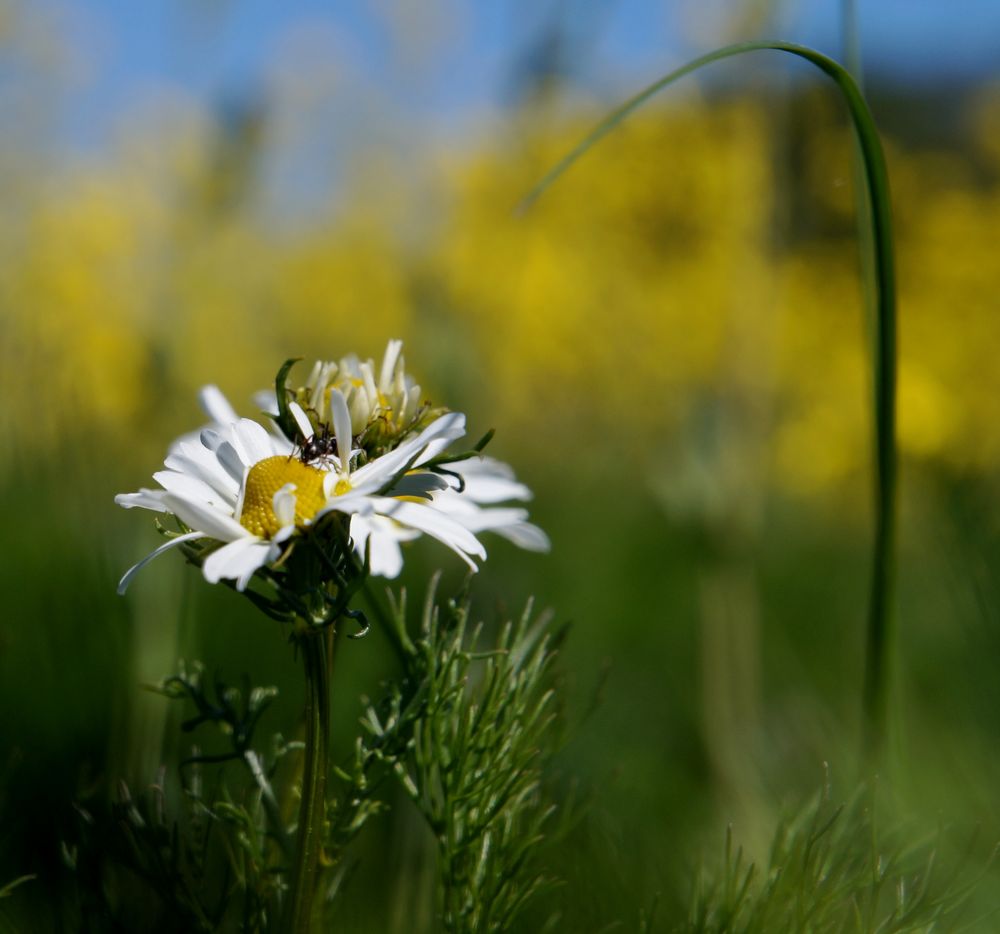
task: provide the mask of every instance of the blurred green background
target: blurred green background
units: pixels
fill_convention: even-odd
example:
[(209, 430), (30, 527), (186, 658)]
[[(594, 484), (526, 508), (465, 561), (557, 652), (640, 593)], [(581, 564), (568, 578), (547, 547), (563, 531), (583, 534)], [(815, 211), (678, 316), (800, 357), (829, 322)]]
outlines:
[[(177, 709), (140, 689), (194, 656), (232, 683), (245, 673), (282, 691), (263, 728), (294, 734), (301, 680), (280, 628), (169, 557), (144, 572), (124, 599), (114, 595), (119, 574), (157, 542), (151, 521), (113, 507), (113, 494), (146, 485), (172, 438), (200, 423), (195, 390), (214, 381), (244, 413), (285, 357), (379, 356), (388, 337), (404, 337), (407, 366), (434, 400), (469, 413), (471, 437), (496, 428), (492, 447), (536, 492), (531, 514), (553, 539), (551, 556), (525, 555), (497, 540), (473, 588), (476, 611), (490, 622), (519, 611), (529, 594), (574, 624), (561, 661), (571, 733), (551, 780), (560, 798), (581, 789), (592, 805), (550, 862), (567, 884), (548, 897), (570, 931), (626, 924), (659, 894), (664, 919), (683, 900), (700, 853), (717, 851), (728, 821), (751, 849), (763, 846), (783, 808), (816, 790), (829, 762), (835, 793), (856, 779), (870, 531), (870, 385), (847, 119), (831, 87), (776, 56), (739, 59), (670, 93), (626, 123), (522, 216), (513, 209), (542, 173), (618, 100), (694, 52), (791, 26), (838, 54), (838, 33), (779, 4), (676, 5), (647, 36), (632, 5), (505, 7), (501, 18), (441, 4), (350, 4), (342, 17), (304, 3), (275, 18), (260, 5), (153, 3), (143, 25), (119, 6), (0, 3), (0, 181), (5, 209), (0, 215), (0, 491), (6, 535), (0, 570), (0, 883), (28, 871), (41, 875), (11, 898), (11, 916), (49, 918), (60, 898), (59, 844), (77, 820), (71, 803), (106, 800), (121, 777), (140, 787), (184, 752)], [(902, 479), (898, 661), (889, 785), (897, 812), (922, 824), (953, 823), (958, 847), (978, 825), (986, 847), (1000, 837), (1000, 598), (999, 371), (1000, 91), (996, 72), (963, 60), (961, 38), (980, 54), (987, 4), (968, 3), (965, 22), (940, 27), (960, 39), (948, 57), (919, 71), (876, 22), (867, 85), (887, 146), (898, 231)], [(362, 850), (343, 914), (343, 930), (409, 930), (406, 910), (426, 876), (429, 852), (404, 812), (383, 818)], [(343, 650), (334, 687), (334, 745), (348, 749), (364, 694), (393, 672), (389, 647), (378, 631)], [(461, 569), (425, 542), (412, 550), (402, 583), (419, 594), (439, 561), (457, 586)]]

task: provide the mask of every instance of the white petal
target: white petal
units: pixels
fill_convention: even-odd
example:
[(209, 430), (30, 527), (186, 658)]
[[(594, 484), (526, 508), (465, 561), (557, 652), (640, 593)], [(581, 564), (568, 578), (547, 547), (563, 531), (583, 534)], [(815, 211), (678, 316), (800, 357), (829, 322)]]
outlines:
[(248, 467), (273, 455), (275, 451), (271, 437), (261, 425), (250, 419), (240, 419), (233, 427), (233, 434), (238, 438), (243, 451), (246, 456), (244, 462)]
[(182, 456), (204, 467), (217, 473), (221, 476), (225, 474), (220, 465), (215, 452), (228, 438), (228, 428), (226, 434), (210, 428), (204, 428), (200, 433), (198, 438), (193, 441), (183, 441), (171, 447), (169, 456)]
[[(314, 523), (329, 512), (336, 511), (348, 514), (359, 514), (366, 515), (372, 513), (374, 500), (371, 496), (351, 491), (341, 495), (336, 495), (326, 492), (327, 502), (323, 508), (317, 511), (313, 518)], [(337, 474), (331, 473), (324, 480), (324, 488), (331, 486), (336, 482)]]
[(346, 390), (345, 396), (351, 418), (351, 429), (353, 434), (361, 434), (370, 421), (372, 414), (372, 408), (367, 395), (362, 387), (352, 386)]
[(365, 552), (368, 540), (371, 534), (371, 524), (368, 518), (363, 516), (355, 515), (351, 517), (350, 526), (350, 537), (356, 551), (363, 559)]
[(520, 548), (530, 551), (545, 553), (551, 552), (551, 541), (545, 532), (536, 525), (526, 522), (521, 522), (491, 529), (496, 533), (507, 539)]
[(279, 413), (275, 394), (273, 389), (259, 391), (254, 394), (252, 398), (254, 403), (264, 414), (276, 417)]
[(214, 489), (229, 503), (235, 504), (240, 488), (240, 482), (234, 479), (223, 469), (216, 456), (200, 445), (180, 445), (178, 449), (168, 455), (164, 463), (171, 470), (201, 479)]
[(246, 470), (251, 464), (241, 452), (229, 441), (224, 441), (214, 452), (220, 465), (228, 475), (241, 487)]
[(418, 463), (422, 460), (426, 461), (427, 457), (417, 457), (432, 441), (447, 439), (446, 444), (462, 436), (465, 428), (465, 417), (460, 413), (449, 413), (437, 419), (415, 438), (404, 443), (392, 451), (377, 458), (354, 472), (351, 477), (352, 486), (360, 491), (369, 492), (380, 490), (388, 484), (416, 458)]
[(342, 381), (350, 381), (356, 379), (361, 380), (362, 377), (359, 359), (356, 354), (352, 353), (340, 359), (340, 367), (343, 372)]
[(497, 503), (512, 499), (525, 501), (532, 498), (532, 494), (528, 487), (516, 480), (513, 470), (509, 465), (490, 457), (475, 457), (449, 465), (447, 469), (461, 475), (466, 485), (461, 494), (479, 503)]
[(396, 578), (402, 570), (403, 562), (402, 552), (398, 541), (390, 535), (375, 533), (370, 536), (368, 548), (370, 573), (374, 575), (392, 579)]
[(289, 405), (289, 409), (299, 429), (303, 440), (307, 440), (315, 434), (315, 430), (305, 412), (297, 402), (292, 401)]
[(294, 525), (297, 500), (295, 493), (296, 486), (292, 483), (286, 483), (273, 495), (272, 502), (275, 515), (282, 527)]
[(389, 578), (396, 578), (403, 567), (403, 558), (399, 543), (420, 537), (421, 532), (407, 528), (382, 516), (364, 516), (354, 515), (351, 520), (350, 533), (356, 551), (363, 560), (368, 549), (370, 572), (374, 575)]
[(524, 549), (539, 552), (548, 552), (551, 548), (551, 543), (544, 531), (527, 521), (528, 512), (521, 508), (482, 508), (463, 494), (450, 490), (433, 496), (432, 501), (434, 508), (448, 515), (458, 523), (476, 534), (489, 531), (498, 534)]
[(421, 387), (410, 378), (408, 376), (405, 381), (405, 388), (403, 392), (403, 415), (402, 420), (404, 423), (410, 421), (416, 413), (421, 401)]
[(360, 364), (360, 369), (364, 384), (364, 388), (369, 398), (370, 403), (373, 408), (379, 404), (379, 398), (372, 364), (370, 360)]
[(231, 511), (232, 504), (229, 498), (220, 494), (207, 483), (198, 477), (172, 470), (154, 472), (153, 477), (166, 491), (180, 494), (190, 499), (197, 499), (211, 504), (228, 507)]
[(231, 516), (213, 506), (174, 493), (164, 492), (163, 499), (169, 510), (190, 527), (221, 541), (232, 541), (254, 536)]
[[(322, 361), (318, 360), (315, 361), (305, 384), (307, 387), (311, 387), (315, 389), (320, 382), (322, 369), (324, 365)], [(312, 399), (310, 404), (315, 408), (315, 399)]]
[(224, 439), (221, 444), (211, 440), (211, 429), (207, 429), (203, 434), (203, 443), (215, 450), (217, 456), (222, 457), (222, 452), (228, 450), (227, 445), (235, 451), (243, 465), (249, 466), (275, 453), (274, 438), (258, 423), (251, 419), (241, 418), (234, 424), (215, 433)]
[(214, 385), (206, 385), (199, 391), (199, 403), (202, 409), (211, 421), (227, 425), (237, 422), (239, 417), (222, 392)]
[(241, 481), (238, 495), (232, 515), (237, 522), (241, 521), (247, 489), (247, 481), (249, 474), (249, 468), (247, 468)]
[(327, 362), (317, 361), (306, 384), (311, 388), (309, 403), (312, 409), (321, 415), (324, 411), (324, 394), (327, 388), (335, 378), (338, 370), (337, 364), (331, 361)]
[(115, 503), (125, 508), (132, 508), (139, 507), (165, 513), (168, 509), (162, 500), (163, 491), (143, 488), (139, 492), (124, 494), (116, 494)]
[(380, 375), (379, 385), (379, 389), (383, 394), (388, 395), (392, 387), (392, 383), (397, 361), (399, 357), (403, 344), (402, 340), (389, 340), (383, 359)]
[(334, 431), (341, 462), (342, 473), (348, 473), (352, 448), (351, 419), (346, 400), (341, 392), (335, 388), (330, 390), (329, 399)]
[(430, 498), (432, 493), (449, 489), (448, 481), (442, 476), (428, 471), (412, 471), (407, 473), (394, 484), (390, 493), (394, 497), (410, 496), (411, 497)]
[[(539, 552), (548, 552), (551, 548), (551, 543), (544, 531), (527, 521), (528, 515), (526, 510), (518, 508), (500, 508), (484, 509), (473, 506), (470, 508), (464, 508), (460, 511), (446, 510), (451, 517), (457, 522), (474, 533), (491, 532), (498, 534), (524, 549)], [(441, 506), (440, 502), (436, 501), (435, 505)]]
[(416, 460), (414, 466), (419, 466), (442, 453), (451, 443), (464, 435), (466, 428), (465, 416), (461, 413), (449, 413), (432, 423), (424, 433), (428, 432), (444, 419), (451, 419), (442, 427), (440, 436), (435, 435), (426, 439), (424, 452)]
[(268, 439), (270, 447), (270, 452), (269, 456), (284, 455), (289, 456), (295, 451), (296, 445), (285, 437), (278, 427), (274, 425), (274, 430), (268, 433)]
[(236, 579), (237, 589), (243, 591), (254, 572), (271, 560), (272, 552), (277, 552), (277, 548), (270, 543), (254, 536), (249, 538), (232, 542), (220, 548), (207, 557), (203, 566), (204, 577), (210, 583), (216, 583), (222, 579)]
[(476, 475), (485, 475), (496, 478), (501, 478), (515, 481), (515, 474), (513, 468), (504, 462), (489, 456), (481, 455), (477, 457), (470, 458), (455, 465), (462, 473), (469, 476)]
[(482, 545), (471, 532), (453, 519), (431, 507), (420, 504), (380, 497), (375, 500), (375, 509), (379, 513), (420, 531), (435, 538), (453, 550), (475, 570), (476, 566), (469, 556), (485, 558), (486, 552)]
[(414, 466), (418, 467), (426, 463), (444, 452), (454, 439), (450, 437), (442, 437), (434, 440), (427, 444), (424, 450), (414, 462)]
[(124, 594), (135, 574), (151, 561), (168, 550), (186, 542), (204, 537), (202, 532), (190, 532), (172, 539), (157, 548), (135, 565), (128, 569), (119, 582), (117, 590), (119, 595)]
[(203, 447), (214, 453), (223, 442), (226, 441), (226, 437), (218, 430), (214, 428), (203, 428), (199, 434), (199, 439)]

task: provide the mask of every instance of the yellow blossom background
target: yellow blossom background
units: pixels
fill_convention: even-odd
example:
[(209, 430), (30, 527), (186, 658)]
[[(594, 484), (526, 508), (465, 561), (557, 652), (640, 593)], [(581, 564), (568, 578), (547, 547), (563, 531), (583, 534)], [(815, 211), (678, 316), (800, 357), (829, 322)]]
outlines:
[[(490, 619), (517, 609), (531, 592), (575, 624), (564, 657), (573, 726), (555, 785), (593, 789), (595, 810), (553, 869), (568, 880), (560, 901), (568, 923), (630, 921), (660, 891), (668, 907), (682, 897), (693, 852), (734, 819), (752, 844), (765, 838), (783, 801), (817, 787), (825, 760), (847, 785), (857, 738), (870, 527), (871, 371), (849, 124), (831, 86), (805, 78), (787, 85), (736, 79), (677, 87), (628, 120), (524, 213), (516, 208), (535, 182), (607, 112), (607, 102), (547, 90), (449, 140), (368, 141), (355, 134), (332, 190), (309, 191), (303, 216), (268, 201), (267, 171), (287, 151), (310, 146), (308, 102), (293, 97), (224, 120), (206, 102), (169, 90), (121, 116), (110, 139), (93, 151), (63, 151), (44, 124), (74, 76), (63, 47), (48, 45), (17, 6), (0, 27), (0, 53), (16, 60), (18, 80), (0, 104), (10, 134), (0, 149), (0, 394), (3, 398), (0, 491), (7, 545), (1, 573), (0, 705), (8, 725), (0, 751), (0, 885), (29, 849), (51, 862), (72, 799), (107, 794), (119, 775), (151, 776), (159, 763), (184, 754), (172, 710), (137, 687), (169, 673), (179, 655), (197, 655), (235, 682), (244, 671), (283, 690), (272, 728), (294, 732), (300, 682), (277, 629), (167, 557), (147, 569), (124, 601), (113, 596), (117, 576), (157, 541), (146, 517), (114, 509), (113, 494), (145, 485), (172, 437), (198, 424), (197, 388), (215, 382), (244, 414), (286, 357), (380, 356), (388, 337), (404, 338), (407, 366), (434, 401), (468, 412), (473, 436), (497, 428), (492, 449), (537, 491), (532, 515), (553, 536), (553, 555), (540, 559), (496, 543), (476, 586), (478, 612)], [(983, 81), (936, 105), (949, 124), (930, 133), (909, 115), (922, 93), (873, 99), (890, 161), (899, 277), (899, 435), (902, 463), (896, 785), (905, 810), (1000, 830), (1000, 690), (994, 672), (999, 653), (1000, 366), (1000, 93)], [(392, 929), (381, 897), (389, 875), (397, 905), (416, 897), (424, 851), (389, 821), (367, 853), (344, 930)], [(355, 724), (358, 693), (371, 692), (392, 666), (375, 633), (339, 664), (334, 723)], [(405, 584), (415, 590), (446, 556), (425, 542), (411, 550)], [(781, 74), (779, 59), (752, 70)]]

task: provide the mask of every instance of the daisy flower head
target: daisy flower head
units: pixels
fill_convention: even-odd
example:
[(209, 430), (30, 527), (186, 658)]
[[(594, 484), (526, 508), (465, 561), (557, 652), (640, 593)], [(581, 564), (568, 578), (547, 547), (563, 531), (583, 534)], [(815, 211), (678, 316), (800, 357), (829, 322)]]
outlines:
[(298, 426), (291, 424), (281, 410), (282, 397), (296, 403), (320, 426), (332, 424), (331, 397), (336, 393), (342, 395), (348, 406), (352, 434), (365, 461), (392, 449), (405, 437), (447, 412), (444, 408), (434, 407), (422, 397), (420, 387), (405, 370), (401, 340), (389, 340), (379, 367), (372, 359), (362, 361), (353, 353), (336, 361), (316, 361), (304, 384), (296, 387), (283, 382), (279, 372), (279, 392), (266, 391), (256, 394), (260, 407), (278, 420), (280, 428), (287, 437), (294, 437)]
[(122, 593), (137, 572), (156, 556), (178, 546), (211, 583), (222, 581), (244, 592), (254, 580), (261, 584), (248, 591), (264, 609), (281, 618), (300, 616), (317, 622), (344, 613), (351, 596), (370, 573), (393, 578), (402, 570), (402, 544), (425, 535), (444, 543), (473, 569), (487, 555), (477, 535), (491, 530), (528, 549), (548, 550), (548, 541), (542, 531), (528, 522), (525, 509), (497, 506), (507, 500), (524, 500), (531, 496), (506, 465), (480, 455), (482, 443), (471, 451), (449, 453), (449, 447), (465, 435), (465, 416), (424, 403), (418, 386), (404, 372), (400, 341), (390, 341), (380, 369), (355, 357), (315, 364), (304, 387), (289, 387), (290, 360), (279, 370), (274, 391), (261, 398), (266, 417), (261, 422), (239, 417), (217, 387), (205, 387), (199, 396), (211, 424), (174, 442), (161, 470), (153, 475), (159, 487), (116, 496), (119, 506), (150, 509), (167, 517), (159, 526), (169, 539), (123, 575), (119, 588)]

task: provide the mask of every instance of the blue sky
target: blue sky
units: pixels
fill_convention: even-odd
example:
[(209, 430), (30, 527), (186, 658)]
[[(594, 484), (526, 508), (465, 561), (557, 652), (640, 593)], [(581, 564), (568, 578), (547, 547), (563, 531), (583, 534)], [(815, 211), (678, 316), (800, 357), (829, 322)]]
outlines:
[[(77, 0), (70, 9), (70, 43), (84, 75), (76, 92), (74, 133), (99, 137), (121, 112), (151, 89), (166, 86), (215, 102), (264, 85), (277, 66), (293, 70), (297, 47), (311, 50), (303, 63), (303, 75), (326, 55), (329, 68), (403, 111), (433, 119), (453, 119), (501, 106), (511, 87), (512, 62), (528, 56), (535, 36), (561, 10), (570, 32), (581, 39), (573, 77), (589, 90), (614, 99), (692, 55), (748, 34), (733, 35), (732, 0), (678, 0), (667, 2), (616, 0), (282, 0)], [(858, 9), (866, 69), (908, 80), (945, 76), (997, 76), (1000, 71), (1000, 0), (860, 0)], [(840, 52), (840, 3), (785, 0), (767, 33), (817, 46), (837, 56)]]

